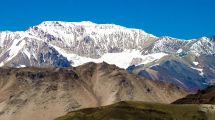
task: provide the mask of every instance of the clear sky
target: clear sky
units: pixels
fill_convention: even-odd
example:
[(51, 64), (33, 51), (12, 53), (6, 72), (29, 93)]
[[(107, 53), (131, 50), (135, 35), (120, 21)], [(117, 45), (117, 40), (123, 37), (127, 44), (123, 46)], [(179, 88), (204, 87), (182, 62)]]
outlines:
[(12, 31), (16, 31), (25, 30), (29, 27), (40, 23), (43, 21), (68, 21), (72, 22), (85, 21), (91, 21), (97, 23), (112, 23), (121, 25), (126, 27), (137, 28), (142, 29), (149, 33), (153, 34), (157, 36), (169, 36), (184, 39), (198, 38), (202, 36), (207, 36), (209, 37), (215, 34), (215, 0), (0, 0), (0, 31), (8, 30)]

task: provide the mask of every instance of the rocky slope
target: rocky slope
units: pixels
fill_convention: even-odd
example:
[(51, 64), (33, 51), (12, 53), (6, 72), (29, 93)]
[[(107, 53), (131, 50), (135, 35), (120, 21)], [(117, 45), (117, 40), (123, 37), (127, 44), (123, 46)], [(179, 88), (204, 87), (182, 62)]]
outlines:
[(177, 100), (174, 102), (172, 103), (177, 104), (215, 104), (215, 87), (213, 86), (210, 87), (204, 90), (199, 91), (195, 94), (188, 95), (185, 97), (181, 99)]
[(204, 89), (205, 88), (211, 84), (215, 84), (213, 82), (215, 77), (214, 74), (214, 64), (215, 66), (214, 61), (215, 57), (213, 56), (201, 56), (197, 57), (191, 54), (181, 57), (174, 55), (169, 55), (162, 58), (151, 63), (130, 66), (127, 70), (134, 73), (144, 77), (148, 79), (155, 80), (159, 80), (173, 83), (178, 86), (182, 87), (187, 90), (195, 92), (200, 89)]
[(0, 119), (3, 120), (51, 120), (66, 113), (77, 109), (107, 105), (117, 102), (126, 100), (151, 102), (160, 103), (170, 103), (180, 98), (184, 97), (187, 93), (178, 87), (174, 86), (174, 85), (157, 81), (151, 81), (130, 73), (123, 69), (121, 69), (114, 65), (110, 65), (106, 63), (94, 64), (96, 63), (88, 63), (78, 67), (60, 68), (35, 68), (31, 67), (21, 68), (0, 68)]

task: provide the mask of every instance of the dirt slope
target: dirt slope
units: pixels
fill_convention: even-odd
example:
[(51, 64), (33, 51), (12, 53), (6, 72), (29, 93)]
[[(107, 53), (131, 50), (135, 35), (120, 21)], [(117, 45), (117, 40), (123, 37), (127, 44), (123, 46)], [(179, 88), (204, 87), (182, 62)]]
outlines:
[(74, 68), (73, 67), (64, 69), (60, 68), (0, 68), (0, 120), (51, 120), (66, 113), (77, 109), (107, 105), (117, 102), (126, 100), (135, 101), (140, 101), (162, 103), (170, 103), (185, 96), (187, 94), (183, 90), (170, 84), (156, 81), (151, 81), (137, 76), (115, 66), (104, 63), (97, 64), (93, 63), (88, 63), (81, 66)]
[(215, 104), (215, 86), (212, 86), (204, 90), (198, 91), (198, 93), (194, 94), (187, 95), (186, 97), (180, 99), (175, 101), (175, 102), (172, 103), (177, 104)]

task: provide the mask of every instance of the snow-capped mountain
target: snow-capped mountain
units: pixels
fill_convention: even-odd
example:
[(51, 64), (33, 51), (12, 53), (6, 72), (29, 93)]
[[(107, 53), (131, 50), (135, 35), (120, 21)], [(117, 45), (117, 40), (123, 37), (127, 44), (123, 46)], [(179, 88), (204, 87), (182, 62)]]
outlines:
[[(107, 53), (116, 53), (134, 49), (140, 51), (143, 47), (158, 38), (141, 30), (135, 29), (130, 29), (123, 27), (111, 24), (104, 24), (98, 25), (94, 23), (90, 22), (51, 22), (47, 21), (49, 22), (44, 22), (37, 26), (31, 27), (27, 31), (23, 32), (1, 32), (0, 35), (1, 46), (0, 65), (3, 66), (17, 66), (21, 65), (32, 66), (53, 66), (64, 67), (68, 66), (68, 63), (58, 63), (59, 61), (55, 59), (57, 59), (66, 61), (71, 63), (71, 65), (76, 64), (73, 60), (74, 59), (83, 57), (87, 59), (97, 59), (101, 57)], [(69, 53), (70, 60), (69, 62), (66, 56), (61, 55), (68, 55)]]
[(43, 23), (37, 26), (30, 28), (27, 32), (31, 35), (36, 37), (48, 43), (64, 49), (67, 49), (68, 52), (71, 52), (78, 55), (93, 58), (97, 58), (101, 57), (104, 53), (120, 52), (124, 51), (126, 49), (136, 49), (141, 50), (141, 49), (146, 42), (144, 41), (151, 39), (156, 39), (156, 37), (150, 34), (148, 34), (141, 30), (134, 29), (130, 29), (123, 27), (111, 24), (100, 24), (100, 25), (90, 22), (82, 22), (78, 23), (74, 22), (73, 23), (59, 22), (43, 22)]
[[(198, 74), (200, 68), (207, 76), (209, 82), (215, 78), (213, 74), (215, 70), (213, 66), (203, 62), (198, 65), (198, 60), (202, 60), (207, 56), (212, 60), (215, 53), (215, 40), (212, 38), (203, 37), (198, 39), (188, 40), (182, 40), (166, 36), (158, 37), (138, 29), (133, 29), (111, 24), (96, 24), (88, 21), (78, 22), (47, 21), (29, 28), (28, 30), (15, 32), (6, 31), (0, 32), (0, 66), (19, 67), (31, 66), (42, 67), (59, 67), (78, 66), (88, 62), (94, 62), (99, 63), (104, 61), (110, 64), (114, 64), (125, 69), (134, 64), (138, 69), (133, 73), (139, 74), (138, 70), (146, 69), (146, 67), (139, 67), (143, 65), (148, 66), (147, 69), (152, 69), (162, 75), (160, 70), (152, 66), (166, 65), (164, 61), (170, 59), (166, 56), (175, 56), (176, 60), (184, 64), (190, 69), (195, 68), (194, 75)], [(176, 75), (172, 75), (177, 84), (186, 80), (186, 77), (180, 77), (175, 78)], [(175, 62), (170, 62), (174, 68), (175, 65), (181, 67), (180, 64), (175, 64)], [(147, 77), (145, 73), (140, 75)], [(162, 80), (167, 78), (161, 76)], [(159, 77), (155, 77), (151, 79), (156, 79)], [(198, 87), (200, 84), (194, 84)], [(186, 72), (187, 69), (182, 69)], [(186, 61), (186, 63), (180, 61)]]
[[(47, 21), (35, 26), (31, 27), (27, 30), (23, 32), (10, 32), (8, 31), (0, 33), (0, 66), (18, 66), (22, 65), (29, 66), (52, 66), (65, 67), (71, 65), (77, 66), (90, 61), (101, 61), (107, 59), (112, 59), (106, 56), (114, 56), (114, 58), (118, 59), (123, 58), (118, 55), (120, 53), (124, 54), (123, 56), (127, 58), (141, 58), (140, 55), (142, 54), (144, 55), (156, 53), (167, 54), (184, 53), (192, 52), (196, 54), (214, 54), (215, 50), (215, 42), (205, 37), (198, 40), (178, 40), (174, 38), (168, 37), (161, 37), (159, 38), (147, 33), (142, 30), (135, 29), (131, 29), (116, 25), (112, 24), (96, 24), (88, 21), (80, 22), (69, 22), (51, 21)], [(126, 64), (122, 67), (124, 68), (129, 65)], [(135, 54), (139, 52), (137, 56), (134, 56), (133, 53)], [(121, 58), (116, 58), (118, 56)], [(114, 53), (118, 53), (114, 55)], [(129, 60), (130, 62), (133, 60)]]

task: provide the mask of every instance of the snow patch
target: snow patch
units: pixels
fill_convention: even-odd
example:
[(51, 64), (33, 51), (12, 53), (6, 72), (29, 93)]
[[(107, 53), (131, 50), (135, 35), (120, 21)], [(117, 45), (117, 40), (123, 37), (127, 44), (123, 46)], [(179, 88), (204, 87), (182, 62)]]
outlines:
[(25, 65), (20, 65), (15, 68), (22, 68), (27, 66)]
[(169, 55), (165, 53), (154, 53), (152, 54), (145, 55), (141, 57), (143, 61), (141, 64), (146, 64), (154, 61), (162, 58), (163, 57)]
[(202, 68), (198, 68), (192, 67), (191, 68), (200, 72), (199, 74), (202, 76), (204, 75), (203, 69)]
[[(19, 39), (15, 39), (13, 43), (10, 48), (9, 48), (5, 51), (10, 53), (7, 54), (9, 54), (7, 58), (3, 61), (0, 63), (0, 66), (2, 66), (7, 62), (14, 58), (20, 51), (24, 46), (25, 45), (25, 41), (22, 39), (25, 37), (23, 37)], [(4, 54), (5, 54), (4, 52), (1, 56)]]
[(108, 53), (104, 54), (101, 58), (97, 59), (95, 59), (84, 57), (79, 56), (79, 55), (67, 53), (66, 51), (56, 46), (52, 45), (49, 46), (52, 46), (54, 48), (61, 54), (69, 60), (72, 61), (72, 66), (78, 66), (88, 62), (93, 62), (97, 63), (106, 62), (109, 64), (114, 64), (119, 67), (125, 69), (130, 66), (131, 63), (134, 58), (141, 58), (142, 60), (143, 61), (139, 64), (146, 64), (153, 61), (161, 58), (169, 54), (163, 53), (157, 53), (146, 55), (142, 55), (140, 51), (136, 50), (125, 50), (124, 52), (118, 53)]
[(193, 64), (197, 66), (199, 63), (197, 62), (193, 62)]
[(79, 56), (79, 55), (68, 53), (64, 50), (56, 46), (52, 45), (49, 46), (51, 46), (55, 49), (62, 55), (68, 59), (70, 61), (72, 61), (72, 66), (76, 67), (77, 66), (81, 65), (88, 62), (97, 62), (97, 60), (95, 59), (84, 57)]
[(183, 49), (180, 49), (176, 52), (179, 53), (183, 52)]
[(31, 56), (30, 52), (25, 49), (24, 48), (23, 52), (26, 56), (27, 54), (27, 56), (29, 60)]

